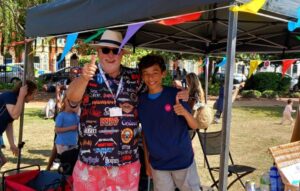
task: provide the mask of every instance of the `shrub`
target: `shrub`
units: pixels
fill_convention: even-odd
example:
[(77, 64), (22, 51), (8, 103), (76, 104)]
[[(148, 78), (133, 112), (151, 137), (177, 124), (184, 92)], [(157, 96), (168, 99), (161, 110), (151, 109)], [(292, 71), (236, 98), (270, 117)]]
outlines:
[(172, 85), (173, 81), (172, 76), (170, 72), (168, 70), (167, 73), (165, 77), (163, 78), (162, 83), (164, 86), (172, 86), (173, 84)]
[[(208, 93), (209, 95), (218, 96), (219, 94), (220, 85), (217, 83), (213, 84), (209, 84), (208, 89)], [(205, 88), (205, 84), (202, 84), (202, 87)], [(205, 89), (204, 90), (205, 92)]]
[(272, 90), (266, 90), (262, 92), (262, 97), (267, 98), (274, 98), (278, 97), (278, 96), (277, 92), (276, 92)]
[(266, 90), (272, 90), (276, 92), (287, 92), (289, 91), (289, 87), (291, 82), (291, 78), (289, 76), (285, 76), (283, 79), (281, 73), (265, 72), (259, 72), (261, 73), (257, 73), (249, 78), (246, 82), (244, 90), (249, 90), (254, 89), (259, 91), (262, 92)]
[(242, 97), (247, 98), (258, 98), (262, 96), (260, 95), (262, 95), (260, 91), (256, 90), (245, 90), (241, 92)]
[(289, 97), (294, 98), (300, 98), (300, 92), (293, 92), (295, 93), (291, 93), (289, 96)]
[(11, 90), (14, 86), (14, 84), (12, 83), (0, 83), (0, 90)]

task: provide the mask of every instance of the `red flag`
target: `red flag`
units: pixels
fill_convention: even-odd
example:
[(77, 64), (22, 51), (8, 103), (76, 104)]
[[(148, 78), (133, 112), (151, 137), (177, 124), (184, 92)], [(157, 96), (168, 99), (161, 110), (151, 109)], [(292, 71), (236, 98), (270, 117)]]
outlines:
[(297, 59), (285, 59), (287, 60), (282, 60), (282, 78), (283, 78), (286, 72), (290, 67)]
[(188, 14), (180, 15), (176, 17), (168, 19), (165, 19), (158, 22), (160, 24), (170, 26), (183, 23), (199, 19), (201, 15), (201, 13), (191, 13), (193, 14)]

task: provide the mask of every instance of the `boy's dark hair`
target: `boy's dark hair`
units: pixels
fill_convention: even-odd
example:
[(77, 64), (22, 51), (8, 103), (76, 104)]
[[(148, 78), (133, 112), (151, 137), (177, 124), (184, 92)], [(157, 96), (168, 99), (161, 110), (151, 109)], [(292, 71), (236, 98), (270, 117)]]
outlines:
[(287, 102), (288, 104), (292, 103), (292, 99), (288, 99)]
[[(33, 94), (36, 89), (37, 91), (37, 87), (36, 83), (30, 80), (26, 80), (25, 82), (25, 86), (26, 84), (28, 88), (27, 93), (27, 95), (31, 95)], [(21, 81), (17, 83), (12, 90), (12, 92), (19, 94), (20, 89), (22, 86), (22, 81)]]
[(154, 65), (158, 65), (163, 73), (166, 69), (166, 65), (164, 60), (162, 56), (158, 55), (147, 55), (143, 57), (142, 57), (139, 62), (138, 67), (139, 65), (139, 71), (141, 75), (143, 73), (141, 72), (145, 69), (150, 67)]

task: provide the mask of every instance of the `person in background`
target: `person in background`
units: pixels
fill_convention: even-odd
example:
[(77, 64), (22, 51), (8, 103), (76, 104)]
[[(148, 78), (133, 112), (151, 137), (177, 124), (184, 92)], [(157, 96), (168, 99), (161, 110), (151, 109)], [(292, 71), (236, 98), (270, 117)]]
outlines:
[[(37, 90), (37, 86), (33, 81), (27, 80), (26, 80), (25, 84), (23, 87), (21, 82), (16, 85), (13, 89), (12, 91), (5, 92), (1, 94), (0, 95), (0, 134), (2, 135), (5, 130), (7, 137), (10, 147), (10, 148), (14, 155), (18, 155), (18, 151), (19, 151), (18, 147), (16, 146), (14, 142), (13, 129), (13, 121), (19, 118), (22, 112), (22, 108), (24, 103), (27, 103), (33, 100)], [(0, 149), (0, 166), (3, 166), (7, 160), (6, 159)]]
[(66, 97), (63, 100), (61, 111), (57, 116), (55, 120), (55, 132), (57, 135), (55, 140), (57, 153), (61, 154), (64, 152), (78, 147), (78, 132), (79, 116), (77, 115), (79, 108), (79, 104), (75, 106), (71, 106), (68, 101)]
[(194, 105), (198, 102), (202, 103), (200, 104), (205, 104), (205, 97), (203, 89), (200, 81), (195, 73), (188, 73), (186, 77), (188, 90), (189, 94), (189, 98), (188, 103), (191, 109), (192, 107), (193, 111)]
[[(224, 81), (220, 84), (219, 95), (214, 105), (214, 109), (216, 109), (217, 110), (214, 117), (214, 123), (219, 123), (220, 121), (221, 116), (223, 111), (224, 95)], [(233, 91), (232, 98), (232, 102), (234, 102), (238, 94), (240, 89), (244, 87), (245, 83), (246, 82), (243, 82), (236, 86), (235, 85), (235, 89)]]
[(183, 88), (186, 89), (187, 87), (186, 78), (187, 72), (185, 68), (183, 68), (182, 75), (181, 83)]
[(296, 112), (296, 110), (293, 110), (292, 105), (293, 105), (293, 101), (290, 99), (287, 100), (287, 106), (286, 104), (285, 108), (283, 112), (283, 116), (281, 121), (281, 125), (283, 125), (285, 121), (289, 121), (290, 122), (290, 126), (293, 122), (292, 113)]
[(194, 160), (194, 155), (190, 138), (188, 132), (188, 127), (195, 129), (199, 126), (191, 113), (188, 103), (180, 101), (177, 95), (178, 89), (171, 87), (166, 87), (162, 86), (162, 80), (166, 73), (166, 68), (164, 60), (161, 56), (149, 55), (144, 57), (140, 60), (139, 67), (140, 73), (144, 82), (148, 88), (148, 92), (141, 94), (139, 98), (138, 114), (142, 126), (142, 130), (144, 137), (144, 151), (148, 176), (152, 175), (155, 191), (174, 191), (176, 187), (183, 191), (188, 190), (200, 191), (200, 182), (196, 166)]

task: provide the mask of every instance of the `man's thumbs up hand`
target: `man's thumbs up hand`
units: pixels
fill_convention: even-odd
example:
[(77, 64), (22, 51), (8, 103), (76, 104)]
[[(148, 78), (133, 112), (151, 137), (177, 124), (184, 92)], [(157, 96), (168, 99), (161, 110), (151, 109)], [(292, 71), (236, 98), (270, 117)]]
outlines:
[(180, 97), (176, 96), (176, 102), (174, 106), (173, 105), (174, 110), (177, 115), (182, 115), (182, 116), (186, 114), (187, 112), (187, 111), (182, 105), (179, 100), (179, 98)]
[(82, 77), (87, 81), (91, 80), (95, 74), (95, 73), (97, 69), (96, 61), (96, 57), (95, 55), (91, 55), (91, 61), (90, 63), (86, 63), (83, 68), (82, 73)]

